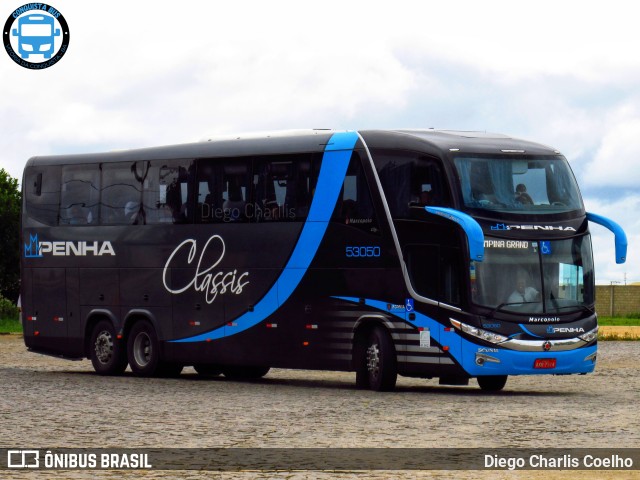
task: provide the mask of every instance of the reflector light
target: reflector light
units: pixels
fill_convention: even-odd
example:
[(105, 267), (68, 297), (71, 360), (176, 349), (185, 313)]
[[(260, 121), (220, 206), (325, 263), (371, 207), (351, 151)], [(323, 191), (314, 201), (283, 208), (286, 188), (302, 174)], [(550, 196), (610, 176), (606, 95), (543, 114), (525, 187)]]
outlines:
[(228, 321), (227, 326), (234, 327), (232, 326), (237, 326), (237, 323), (235, 322), (229, 322)]
[(424, 331), (425, 330), (424, 327), (418, 327), (418, 331)]
[(34, 334), (36, 336), (40, 335), (39, 334), (39, 331), (35, 331)]
[(442, 350), (446, 352), (447, 351), (449, 351), (449, 346), (444, 346), (443, 345)]
[(309, 342), (305, 341), (304, 343), (303, 341), (303, 346), (309, 346)]
[(267, 326), (265, 327), (270, 328), (277, 328), (278, 325), (275, 323), (269, 323), (265, 325)]
[(189, 325), (192, 326), (200, 326), (201, 324), (201, 322), (199, 321), (189, 321)]
[(116, 338), (119, 340), (121, 340), (123, 337), (123, 335), (121, 334), (117, 334)]
[(314, 324), (309, 324), (305, 326), (307, 327), (305, 328), (310, 329), (318, 329), (318, 325)]

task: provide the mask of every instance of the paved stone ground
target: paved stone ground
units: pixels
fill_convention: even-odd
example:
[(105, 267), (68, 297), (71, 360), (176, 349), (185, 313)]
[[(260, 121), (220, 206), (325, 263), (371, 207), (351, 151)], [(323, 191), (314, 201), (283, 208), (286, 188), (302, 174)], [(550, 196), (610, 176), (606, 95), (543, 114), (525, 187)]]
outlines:
[[(492, 395), (481, 392), (474, 380), (469, 387), (440, 387), (435, 380), (399, 379), (397, 391), (388, 394), (356, 390), (354, 373), (273, 370), (261, 381), (237, 382), (220, 378), (202, 379), (189, 367), (179, 379), (140, 379), (128, 373), (121, 377), (100, 377), (94, 374), (89, 361), (71, 362), (28, 353), (20, 336), (0, 336), (0, 447), (13, 448), (114, 448), (295, 447), (640, 447), (640, 416), (637, 411), (640, 389), (640, 342), (601, 342), (596, 373), (584, 376), (511, 377), (504, 391)], [(33, 472), (29, 478), (302, 478), (545, 478), (640, 478), (639, 472), (410, 472), (243, 472), (239, 473), (103, 471), (43, 472)], [(10, 478), (26, 478), (28, 473), (3, 471), (0, 476)]]

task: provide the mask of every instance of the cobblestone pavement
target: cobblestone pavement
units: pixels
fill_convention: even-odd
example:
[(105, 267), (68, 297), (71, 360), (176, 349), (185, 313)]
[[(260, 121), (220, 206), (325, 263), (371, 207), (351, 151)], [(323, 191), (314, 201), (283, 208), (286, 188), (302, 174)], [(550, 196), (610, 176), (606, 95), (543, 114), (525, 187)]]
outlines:
[[(89, 361), (70, 362), (27, 352), (20, 336), (0, 336), (0, 447), (11, 448), (117, 448), (298, 447), (617, 447), (640, 447), (640, 415), (636, 412), (640, 394), (640, 342), (601, 342), (596, 373), (584, 376), (511, 377), (502, 393), (482, 393), (473, 379), (468, 387), (438, 386), (437, 381), (399, 378), (396, 392), (380, 393), (356, 390), (354, 373), (272, 370), (263, 380), (248, 382), (229, 381), (223, 378), (203, 379), (187, 367), (179, 379), (138, 379), (128, 373), (120, 377), (101, 377), (94, 374)], [(637, 472), (414, 472), (242, 472), (238, 473), (194, 472), (77, 471), (51, 472), (33, 472), (31, 478), (348, 478), (575, 478), (640, 478)], [(24, 472), (3, 471), (1, 477), (25, 478)]]

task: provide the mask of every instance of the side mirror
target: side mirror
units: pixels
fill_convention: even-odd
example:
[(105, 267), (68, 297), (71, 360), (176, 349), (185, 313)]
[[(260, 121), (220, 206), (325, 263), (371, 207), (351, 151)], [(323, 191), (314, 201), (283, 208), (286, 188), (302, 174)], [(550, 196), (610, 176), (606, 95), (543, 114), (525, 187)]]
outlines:
[(603, 226), (614, 233), (616, 263), (619, 264), (625, 263), (626, 260), (628, 241), (625, 233), (621, 226), (615, 222), (605, 217), (595, 214), (587, 212), (586, 216), (587, 220)]

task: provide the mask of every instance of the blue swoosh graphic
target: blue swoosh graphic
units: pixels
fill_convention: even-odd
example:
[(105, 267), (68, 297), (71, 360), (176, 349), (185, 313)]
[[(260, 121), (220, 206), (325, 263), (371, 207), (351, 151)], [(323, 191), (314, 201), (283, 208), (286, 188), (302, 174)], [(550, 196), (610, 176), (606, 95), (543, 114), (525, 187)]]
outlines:
[(340, 132), (332, 135), (324, 152), (315, 192), (308, 216), (293, 252), (280, 276), (272, 287), (250, 312), (246, 312), (232, 321), (235, 324), (230, 332), (225, 332), (228, 327), (222, 326), (208, 332), (187, 338), (170, 341), (175, 343), (209, 341), (240, 333), (256, 325), (274, 313), (291, 295), (299, 284), (316, 254), (325, 233), (342, 187), (354, 146), (359, 138), (357, 132)]

